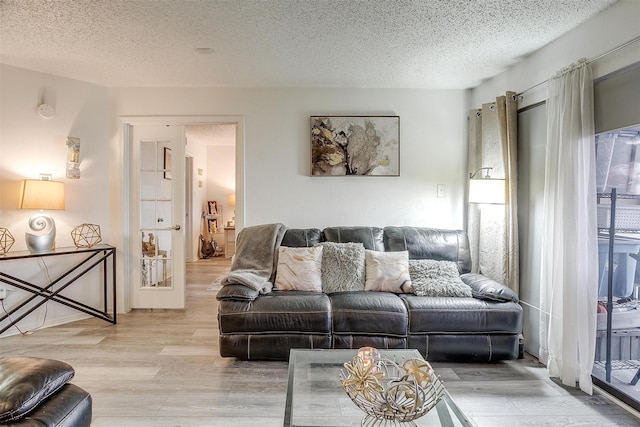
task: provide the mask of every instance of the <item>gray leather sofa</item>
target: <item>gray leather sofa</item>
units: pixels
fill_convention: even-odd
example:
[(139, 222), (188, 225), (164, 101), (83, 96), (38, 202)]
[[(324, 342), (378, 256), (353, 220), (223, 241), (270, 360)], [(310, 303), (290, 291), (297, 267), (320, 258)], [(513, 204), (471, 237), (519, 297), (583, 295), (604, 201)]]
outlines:
[(287, 229), (280, 244), (293, 247), (312, 246), (324, 241), (341, 243), (348, 242), (362, 243), (366, 249), (381, 251), (408, 251), (410, 259), (430, 259), (452, 261), (457, 264), (463, 282), (472, 288), (473, 297), (431, 297), (383, 292), (356, 291), (325, 293), (302, 291), (274, 291), (264, 294), (239, 284), (228, 284), (217, 292), (220, 356), (247, 359), (287, 360), (291, 348), (358, 348), (366, 345), (381, 348), (416, 348), (430, 361), (491, 361), (517, 358), (520, 354), (519, 340), (522, 323), (522, 311), (516, 295), (505, 286), (479, 274), (472, 274), (468, 237), (464, 231), (411, 227), (332, 227), (324, 229)]

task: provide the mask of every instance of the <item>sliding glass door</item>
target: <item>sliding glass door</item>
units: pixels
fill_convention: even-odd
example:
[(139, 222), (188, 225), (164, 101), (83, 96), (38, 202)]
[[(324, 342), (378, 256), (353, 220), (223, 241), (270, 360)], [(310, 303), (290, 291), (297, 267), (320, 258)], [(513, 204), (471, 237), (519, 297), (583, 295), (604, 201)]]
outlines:
[(640, 410), (640, 312), (640, 182), (640, 126), (598, 134), (596, 139), (598, 211), (599, 280), (596, 349), (593, 373), (594, 383), (629, 405)]

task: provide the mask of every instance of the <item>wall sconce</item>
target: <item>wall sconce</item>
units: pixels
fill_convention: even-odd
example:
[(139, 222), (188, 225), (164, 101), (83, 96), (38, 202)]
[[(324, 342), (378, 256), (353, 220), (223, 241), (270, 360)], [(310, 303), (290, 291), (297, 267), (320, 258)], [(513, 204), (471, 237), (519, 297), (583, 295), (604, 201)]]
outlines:
[[(492, 168), (490, 167), (483, 167), (470, 174), (469, 193), (469, 203), (482, 204), (505, 204), (505, 179), (494, 179), (490, 177), (489, 172)], [(486, 175), (483, 177), (476, 178), (476, 175), (486, 169)]]
[(19, 209), (39, 209), (40, 212), (32, 216), (29, 220), (30, 231), (25, 232), (25, 237), (27, 246), (30, 252), (34, 253), (51, 251), (54, 248), (56, 231), (54, 219), (49, 215), (44, 213), (44, 210), (65, 210), (64, 195), (64, 183), (56, 181), (52, 181), (50, 175), (43, 175), (40, 180), (27, 179), (22, 181), (20, 189)]
[(80, 145), (80, 138), (68, 137), (66, 142), (67, 148), (67, 155), (66, 174), (67, 178), (74, 179), (79, 179), (80, 177), (79, 161)]

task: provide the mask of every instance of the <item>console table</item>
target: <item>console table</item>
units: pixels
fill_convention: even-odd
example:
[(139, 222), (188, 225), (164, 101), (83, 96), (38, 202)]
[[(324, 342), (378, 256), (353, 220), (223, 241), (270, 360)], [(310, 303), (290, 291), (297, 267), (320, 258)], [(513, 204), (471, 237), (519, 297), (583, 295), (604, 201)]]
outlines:
[[(9, 329), (45, 303), (51, 300), (116, 325), (116, 247), (102, 244), (87, 248), (79, 248), (71, 247), (59, 248), (43, 253), (31, 253), (27, 251), (10, 252), (0, 256), (0, 282), (25, 291), (33, 295), (0, 316), (0, 334)], [(42, 259), (52, 257), (68, 257), (80, 254), (84, 255), (81, 260), (76, 261), (61, 274), (46, 285), (39, 285), (9, 274), (3, 266), (9, 262), (14, 262), (21, 259)], [(90, 271), (100, 265), (102, 269), (103, 306), (99, 309), (60, 294), (63, 290), (76, 282)], [(112, 313), (108, 313), (108, 299), (109, 285), (111, 286), (112, 298)], [(10, 317), (23, 309), (27, 310), (15, 318)], [(10, 319), (7, 326), (2, 326), (6, 319)], [(111, 270), (111, 276), (109, 281), (109, 270)]]

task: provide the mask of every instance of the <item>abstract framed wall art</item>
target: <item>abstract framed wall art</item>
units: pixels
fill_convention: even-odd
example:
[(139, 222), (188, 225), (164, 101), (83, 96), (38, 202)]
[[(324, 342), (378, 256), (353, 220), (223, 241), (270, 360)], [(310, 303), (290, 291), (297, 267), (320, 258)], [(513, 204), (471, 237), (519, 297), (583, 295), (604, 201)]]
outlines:
[(311, 142), (311, 176), (399, 176), (399, 116), (310, 116)]

